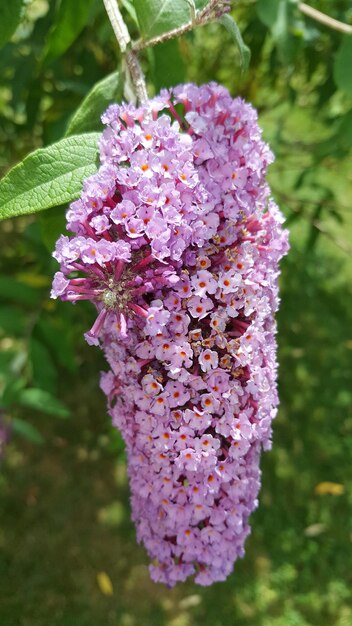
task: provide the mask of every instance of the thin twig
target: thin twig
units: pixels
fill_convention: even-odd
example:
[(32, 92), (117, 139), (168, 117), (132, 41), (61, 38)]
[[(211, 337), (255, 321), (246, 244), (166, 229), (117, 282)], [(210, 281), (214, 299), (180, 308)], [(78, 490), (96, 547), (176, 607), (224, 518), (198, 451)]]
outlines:
[(319, 220), (315, 220), (311, 223), (317, 230), (323, 234), (342, 250), (350, 256), (352, 253), (352, 249), (347, 241), (339, 237), (335, 237), (323, 223)]
[(117, 4), (117, 0), (103, 0), (105, 7), (107, 13), (120, 48), (122, 53), (124, 54), (131, 40), (128, 30), (124, 21), (121, 14)]
[(319, 22), (324, 25), (334, 30), (347, 34), (352, 35), (352, 26), (350, 25), (335, 19), (310, 6), (303, 2), (298, 2), (298, 8), (303, 14), (312, 19)]
[(140, 103), (145, 103), (148, 99), (145, 78), (136, 53), (131, 49), (131, 39), (126, 25), (121, 14), (117, 4), (117, 0), (103, 0), (107, 14), (111, 23), (114, 32), (121, 51), (125, 56), (126, 64), (130, 74), (137, 98)]
[[(328, 238), (338, 247), (346, 253), (350, 255), (352, 254), (352, 249), (349, 242), (339, 237), (335, 237), (330, 231), (323, 223), (322, 221), (317, 219), (309, 220), (309, 218), (301, 209), (296, 206), (292, 205), (292, 198), (283, 192), (272, 186), (272, 188), (274, 195), (280, 197), (282, 201), (286, 203), (291, 211), (296, 214), (300, 214), (305, 219), (310, 222), (311, 225)], [(326, 203), (322, 203), (311, 201), (309, 201), (309, 204), (318, 206), (320, 204), (326, 205)], [(307, 203), (307, 200), (297, 200), (296, 202), (299, 204)]]
[(208, 4), (200, 11), (196, 11), (192, 16), (191, 20), (185, 24), (147, 40), (142, 39), (133, 44), (133, 50), (138, 51), (148, 47), (152, 47), (158, 44), (183, 35), (198, 26), (204, 25), (218, 18), (229, 11), (230, 7), (230, 2), (227, 0), (210, 0)]

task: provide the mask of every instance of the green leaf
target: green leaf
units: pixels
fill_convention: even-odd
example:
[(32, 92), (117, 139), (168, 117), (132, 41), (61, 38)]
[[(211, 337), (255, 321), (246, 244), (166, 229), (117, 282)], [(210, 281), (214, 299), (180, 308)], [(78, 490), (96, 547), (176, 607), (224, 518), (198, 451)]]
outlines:
[(55, 395), (57, 388), (57, 372), (51, 356), (46, 346), (36, 338), (32, 336), (29, 342), (29, 356), (32, 373), (32, 384)]
[[(186, 0), (134, 0), (134, 5), (139, 24), (144, 39), (149, 39), (171, 30), (189, 22), (191, 18), (191, 10), (189, 4)], [(204, 0), (196, 0), (195, 5), (197, 9), (204, 7)]]
[(18, 418), (13, 418), (11, 421), (12, 428), (14, 432), (19, 434), (23, 436), (27, 439), (34, 443), (39, 444), (44, 443), (44, 439), (39, 431), (34, 426), (23, 420)]
[(64, 418), (69, 417), (70, 413), (67, 407), (51, 394), (45, 390), (34, 388), (26, 389), (20, 392), (18, 398), (18, 403), (23, 406), (38, 410), (51, 415)]
[(345, 35), (339, 48), (335, 58), (333, 73), (335, 82), (337, 87), (352, 97), (352, 35)]
[(33, 308), (39, 305), (41, 298), (41, 294), (39, 290), (33, 287), (8, 276), (0, 275), (0, 293), (3, 300), (17, 303), (27, 305)]
[[(75, 353), (72, 339), (74, 336), (74, 330), (69, 332), (67, 327), (70, 325), (70, 318), (65, 316), (58, 310), (58, 314), (54, 315), (49, 319), (43, 316), (39, 321), (37, 327), (38, 333), (50, 350), (53, 357), (54, 363), (58, 362), (72, 373), (77, 372), (78, 368), (75, 359)], [(65, 306), (65, 314), (68, 310)]]
[(5, 387), (3, 391), (2, 400), (2, 405), (7, 408), (11, 407), (11, 405), (16, 404), (17, 398), (18, 398), (18, 394), (24, 387), (26, 383), (23, 378), (19, 377), (20, 378), (11, 379)]
[(2, 48), (12, 36), (20, 20), (21, 16), (23, 0), (0, 0), (0, 48)]
[(352, 143), (352, 109), (351, 109), (341, 117), (338, 124), (338, 129), (335, 138), (338, 140), (339, 144), (346, 148), (348, 152)]
[(42, 239), (48, 251), (51, 253), (60, 234), (64, 233), (66, 229), (66, 219), (65, 215), (66, 209), (66, 205), (54, 207), (47, 211), (39, 214), (37, 219), (39, 224)]
[(232, 16), (228, 14), (225, 14), (220, 17), (218, 21), (228, 30), (234, 39), (237, 45), (240, 54), (241, 66), (243, 72), (247, 71), (250, 63), (251, 52), (248, 46), (244, 42), (239, 28), (236, 22)]
[(257, 0), (256, 4), (256, 8), (257, 14), (259, 18), (263, 24), (270, 28), (274, 25), (277, 19), (279, 3), (283, 0), (270, 0), (268, 3), (268, 0)]
[(95, 132), (83, 135), (68, 137), (48, 147), (37, 150), (31, 154), (22, 162), (13, 168), (0, 182), (0, 219), (38, 212), (73, 200), (80, 194), (83, 180), (97, 171), (97, 144), (100, 134)]
[(68, 125), (66, 136), (88, 132), (102, 130), (103, 126), (100, 120), (101, 115), (112, 101), (120, 100), (122, 96), (122, 86), (120, 81), (119, 72), (114, 72), (106, 77), (95, 85), (85, 98), (80, 106), (73, 115)]
[(121, 0), (121, 3), (124, 8), (125, 8), (127, 12), (130, 16), (134, 23), (138, 25), (138, 21), (135, 8), (134, 8), (132, 0)]
[(298, 37), (297, 18), (297, 11), (296, 9), (298, 0), (270, 0), (270, 3), (266, 0), (258, 0), (257, 5), (257, 13), (259, 18), (271, 31), (272, 36), (277, 48), (281, 62), (285, 64), (292, 62), (296, 54), (298, 46), (301, 44), (301, 37)]
[(6, 333), (12, 335), (21, 335), (24, 331), (25, 326), (27, 318), (24, 311), (19, 308), (10, 306), (4, 306), (2, 305), (0, 309), (0, 328), (2, 333)]
[(78, 36), (86, 24), (91, 10), (93, 0), (61, 0), (59, 7), (53, 26), (49, 32), (44, 53), (44, 58), (45, 62), (50, 62), (65, 53)]
[(158, 93), (160, 89), (173, 86), (185, 81), (185, 63), (180, 51), (179, 41), (174, 39), (158, 45), (152, 50), (154, 54), (154, 87)]
[(275, 22), (272, 27), (272, 32), (274, 39), (278, 42), (283, 40), (288, 37), (291, 24), (292, 11), (291, 11), (293, 3), (289, 0), (280, 0), (278, 7), (277, 17)]

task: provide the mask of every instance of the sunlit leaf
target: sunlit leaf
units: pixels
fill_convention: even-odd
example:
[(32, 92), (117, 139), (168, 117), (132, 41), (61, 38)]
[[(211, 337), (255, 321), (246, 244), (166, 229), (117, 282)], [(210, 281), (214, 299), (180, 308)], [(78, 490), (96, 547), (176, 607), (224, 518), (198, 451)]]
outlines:
[[(186, 0), (182, 1), (168, 0), (134, 0), (134, 5), (140, 28), (144, 38), (148, 39), (178, 27), (190, 21), (191, 17), (191, 12), (189, 4)], [(196, 8), (201, 9), (204, 5), (204, 0), (196, 0), (195, 3)]]
[(258, 16), (263, 23), (270, 29), (275, 23), (277, 19), (278, 9), (281, 0), (270, 0), (268, 3), (268, 0), (257, 0), (256, 5), (256, 9)]
[(28, 285), (29, 287), (38, 288), (40, 289), (49, 287), (51, 283), (50, 277), (46, 275), (36, 273), (32, 272), (24, 271), (22, 272), (18, 272), (16, 275), (19, 281), (25, 285)]
[(272, 38), (276, 44), (280, 59), (284, 63), (292, 63), (295, 55), (302, 36), (294, 36), (301, 32), (297, 27), (297, 15), (296, 10), (297, 0), (270, 0), (270, 3), (266, 0), (259, 0), (256, 4), (257, 14), (260, 19), (271, 31)]
[(0, 182), (0, 219), (41, 211), (75, 199), (80, 193), (83, 179), (96, 172), (97, 148), (99, 133), (90, 133), (83, 135), (68, 137), (48, 147), (36, 150), (11, 170)]
[(135, 23), (138, 24), (137, 16), (136, 13), (135, 9), (133, 5), (133, 1), (131, 0), (121, 0), (121, 5), (125, 8), (127, 12)]
[(103, 595), (109, 596), (113, 595), (113, 586), (110, 578), (106, 572), (98, 572), (97, 575), (97, 583), (99, 588)]
[(241, 63), (241, 67), (243, 71), (247, 71), (250, 62), (251, 52), (248, 46), (244, 42), (239, 28), (236, 22), (231, 15), (225, 14), (219, 18), (219, 22), (229, 31), (235, 41), (239, 51)]
[(45, 390), (34, 388), (26, 389), (21, 392), (18, 397), (18, 403), (24, 406), (56, 416), (64, 418), (68, 417), (70, 413), (67, 407), (60, 401)]
[(112, 102), (120, 100), (122, 96), (122, 86), (120, 80), (119, 72), (114, 72), (106, 77), (95, 85), (85, 98), (80, 106), (74, 114), (70, 121), (66, 132), (66, 136), (88, 132), (102, 130), (103, 126), (100, 120), (101, 115)]
[(304, 529), (304, 535), (308, 537), (316, 537), (325, 532), (327, 528), (325, 524), (320, 523), (316, 523), (309, 526)]
[(37, 444), (42, 444), (44, 441), (44, 439), (40, 432), (31, 424), (21, 419), (17, 418), (12, 418), (11, 423), (13, 432), (21, 435), (30, 441)]
[(102, 524), (113, 527), (118, 526), (124, 521), (125, 517), (125, 508), (121, 502), (115, 502), (110, 505), (99, 510), (98, 515), (98, 519)]
[(53, 26), (48, 35), (45, 51), (45, 61), (49, 62), (61, 55), (68, 49), (78, 36), (86, 24), (93, 4), (93, 0), (61, 0)]
[(352, 35), (344, 35), (341, 45), (336, 55), (334, 65), (334, 79), (337, 87), (352, 97)]
[(338, 496), (343, 495), (343, 494), (345, 490), (344, 485), (338, 483), (326, 481), (327, 482), (322, 482), (317, 485), (316, 486), (314, 490), (317, 495), (331, 495)]

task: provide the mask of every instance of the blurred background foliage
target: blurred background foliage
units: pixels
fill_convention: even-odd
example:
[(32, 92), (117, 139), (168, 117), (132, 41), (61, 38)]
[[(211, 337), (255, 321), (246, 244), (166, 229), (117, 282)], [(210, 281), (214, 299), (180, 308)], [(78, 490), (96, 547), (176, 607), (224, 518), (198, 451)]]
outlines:
[[(221, 24), (213, 23), (141, 54), (151, 95), (162, 87), (189, 80), (200, 83), (215, 79), (227, 86), (233, 95), (241, 94), (258, 108), (263, 130), (277, 157), (269, 173), (273, 192), (284, 213), (291, 231), (291, 255), (283, 262), (282, 299), (279, 322), (281, 408), (274, 428), (274, 450), (263, 457), (263, 486), (259, 508), (252, 518), (253, 533), (247, 542), (247, 553), (227, 582), (205, 590), (186, 583), (171, 591), (149, 581), (145, 552), (135, 545), (134, 530), (129, 519), (128, 491), (122, 441), (110, 427), (97, 377), (105, 365), (99, 351), (85, 345), (82, 334), (91, 324), (94, 314), (89, 305), (72, 306), (49, 299), (50, 282), (57, 265), (50, 255), (54, 240), (64, 228), (64, 207), (58, 207), (36, 217), (15, 218), (1, 224), (0, 323), (0, 389), (1, 397), (0, 438), (8, 442), (1, 449), (0, 503), (0, 626), (136, 626), (352, 626), (352, 470), (352, 281), (352, 208), (352, 37), (325, 27), (305, 17), (291, 0), (242, 0), (232, 10), (252, 56), (248, 73), (241, 72), (237, 45)], [(0, 51), (0, 169), (2, 174), (32, 150), (63, 138), (75, 111), (96, 83), (120, 67), (119, 53), (100, 0), (31, 0), (17, 3), (20, 21), (11, 39)], [(348, 0), (322, 0), (311, 5), (344, 22), (352, 24), (352, 3)], [(121, 98), (122, 86), (116, 75), (96, 100), (102, 111), (110, 97)], [(122, 1), (132, 37), (139, 38), (132, 0)], [(98, 112), (92, 110), (89, 129), (99, 129)], [(7, 35), (0, 25), (0, 44)]]

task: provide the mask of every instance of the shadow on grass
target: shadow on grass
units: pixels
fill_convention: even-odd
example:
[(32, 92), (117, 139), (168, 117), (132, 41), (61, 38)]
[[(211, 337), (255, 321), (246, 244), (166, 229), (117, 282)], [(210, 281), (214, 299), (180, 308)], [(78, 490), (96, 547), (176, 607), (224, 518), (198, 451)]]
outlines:
[[(344, 283), (341, 267), (325, 258), (296, 257), (292, 254), (284, 266), (282, 281), (282, 303), (279, 319), (281, 409), (275, 424), (273, 451), (263, 457), (263, 487), (258, 511), (252, 517), (253, 532), (247, 543), (247, 553), (227, 582), (205, 589), (186, 583), (171, 591), (149, 581), (144, 551), (135, 545), (134, 530), (129, 520), (128, 491), (119, 443), (112, 447), (107, 436), (108, 427), (103, 399), (98, 390), (94, 358), (90, 350), (84, 380), (63, 381), (63, 394), (75, 410), (76, 418), (67, 423), (41, 422), (48, 441), (43, 449), (26, 445), (10, 449), (2, 477), (1, 494), (2, 515), (0, 524), (1, 578), (0, 625), (6, 626), (188, 626), (346, 626), (352, 623), (351, 530), (352, 383), (352, 325), (351, 288)], [(339, 496), (315, 494), (315, 486), (326, 480), (344, 485), (344, 493)], [(96, 576), (99, 571), (108, 572), (115, 590), (112, 597), (104, 596), (98, 588)]]

